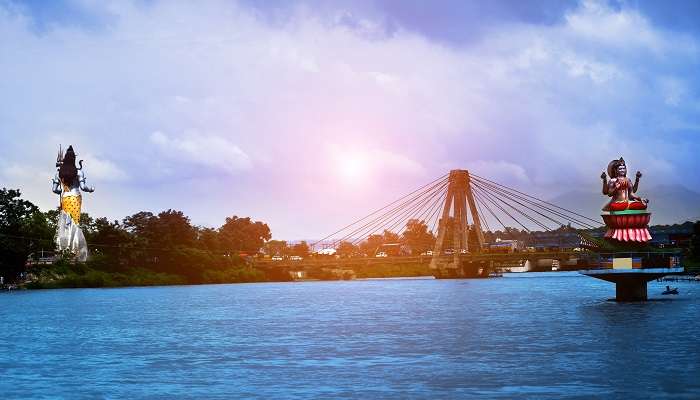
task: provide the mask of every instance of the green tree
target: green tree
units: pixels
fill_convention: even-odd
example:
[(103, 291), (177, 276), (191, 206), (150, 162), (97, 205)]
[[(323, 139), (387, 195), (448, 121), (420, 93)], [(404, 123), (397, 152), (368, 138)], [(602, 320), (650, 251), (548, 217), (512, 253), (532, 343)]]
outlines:
[(290, 250), (286, 241), (280, 240), (270, 240), (265, 243), (264, 249), (265, 248), (265, 253), (271, 256), (279, 255), (283, 256), (289, 254)]
[(310, 249), (306, 241), (300, 241), (302, 242), (296, 244), (292, 246), (291, 251), (292, 254), (298, 256), (302, 257), (306, 257), (310, 254)]
[(99, 264), (103, 270), (111, 272), (124, 270), (129, 266), (131, 259), (132, 249), (131, 245), (133, 238), (118, 221), (114, 221), (110, 222), (107, 218), (102, 217), (92, 220), (90, 226), (85, 230), (86, 236), (86, 240), (91, 251), (91, 258), (101, 256)]
[(691, 239), (690, 248), (690, 256), (695, 260), (700, 261), (700, 221), (696, 221), (693, 226), (693, 235)]
[(199, 228), (197, 231), (197, 240), (198, 248), (209, 251), (215, 254), (223, 254), (221, 242), (219, 237), (219, 233), (216, 229), (210, 228), (204, 227), (206, 228)]
[(4, 276), (7, 281), (14, 281), (19, 274), (25, 271), (25, 262), (29, 254), (44, 249), (53, 249), (53, 232), (46, 218), (46, 214), (42, 213), (34, 204), (21, 198), (21, 191), (3, 188), (0, 192), (0, 276)]
[(376, 234), (372, 234), (364, 241), (359, 245), (361, 251), (365, 254), (370, 257), (374, 256), (378, 248), (385, 243), (383, 235)]
[(232, 253), (245, 252), (251, 254), (257, 254), (263, 246), (264, 242), (271, 239), (271, 233), (269, 227), (265, 224), (259, 221), (253, 222), (249, 217), (241, 218), (234, 216), (226, 218), (226, 222), (219, 230), (220, 238), (223, 248)]
[(336, 249), (336, 254), (342, 257), (348, 257), (352, 256), (358, 252), (359, 250), (358, 246), (355, 245), (350, 242), (346, 241), (341, 241), (343, 242), (340, 242)]
[(406, 228), (402, 234), (402, 238), (401, 242), (410, 248), (412, 254), (415, 255), (420, 254), (428, 250), (431, 250), (434, 245), (435, 239), (432, 233), (428, 229), (427, 224), (423, 221), (415, 219), (410, 219), (407, 223)]
[(400, 242), (400, 238), (399, 234), (390, 231), (385, 229), (382, 234), (383, 243), (385, 244), (392, 243), (398, 243)]

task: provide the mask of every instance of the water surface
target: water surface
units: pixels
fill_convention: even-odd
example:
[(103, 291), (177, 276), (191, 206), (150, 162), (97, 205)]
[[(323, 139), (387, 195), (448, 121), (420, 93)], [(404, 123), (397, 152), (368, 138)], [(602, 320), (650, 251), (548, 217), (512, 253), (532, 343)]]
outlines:
[(700, 398), (700, 283), (677, 283), (681, 295), (670, 298), (660, 295), (664, 284), (653, 282), (648, 286), (652, 302), (620, 304), (606, 300), (614, 296), (614, 285), (572, 273), (518, 274), (490, 280), (393, 280), (188, 286), (170, 287), (28, 291), (0, 294), (0, 397), (5, 398), (336, 398), (534, 398)]

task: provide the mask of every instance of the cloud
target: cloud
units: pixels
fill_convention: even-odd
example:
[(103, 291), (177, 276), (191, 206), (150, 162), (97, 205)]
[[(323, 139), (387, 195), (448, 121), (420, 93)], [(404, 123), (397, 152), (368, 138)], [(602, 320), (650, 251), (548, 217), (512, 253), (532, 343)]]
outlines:
[[(623, 155), (644, 170), (644, 162), (650, 165), (648, 180), (682, 180), (688, 185), (700, 185), (700, 179), (665, 173), (696, 170), (700, 144), (687, 127), (697, 127), (699, 56), (696, 37), (657, 28), (646, 16), (628, 6), (586, 1), (549, 24), (501, 22), (466, 45), (452, 47), (405, 24), (388, 25), (386, 16), (355, 11), (321, 12), (309, 6), (285, 5), (285, 18), (271, 22), (257, 11), (237, 2), (217, 1), (199, 3), (162, 1), (125, 3), (79, 2), (83, 14), (96, 16), (98, 28), (53, 23), (37, 34), (30, 14), (0, 4), (0, 145), (5, 149), (6, 165), (25, 165), (51, 176), (56, 144), (70, 142), (85, 150), (86, 174), (110, 189), (95, 195), (95, 213), (120, 218), (128, 211), (117, 198), (126, 193), (142, 199), (139, 208), (184, 207), (196, 222), (215, 224), (232, 211), (249, 213), (278, 224), (275, 236), (311, 236), (348, 220), (342, 211), (297, 228), (286, 213), (305, 215), (304, 207), (334, 193), (335, 177), (325, 176), (336, 169), (327, 144), (364, 153), (374, 181), (396, 185), (388, 190), (407, 191), (445, 173), (447, 168), (473, 168), (507, 184), (528, 184), (533, 191), (561, 191), (593, 181), (610, 159)], [(155, 191), (142, 180), (168, 186), (174, 173), (205, 185), (211, 205), (194, 207), (196, 194)], [(359, 192), (353, 195), (381, 203), (394, 197), (380, 188), (377, 193)], [(285, 192), (285, 204), (299, 205), (294, 211), (258, 200), (275, 198)], [(250, 196), (225, 190), (244, 184), (255, 189)], [(55, 202), (50, 193), (37, 195), (39, 203), (49, 207)], [(332, 203), (337, 210), (353, 207), (341, 197)]]
[(119, 167), (112, 161), (87, 153), (78, 158), (85, 160), (84, 165), (85, 173), (87, 179), (92, 179), (104, 182), (118, 182), (125, 181), (129, 176), (126, 171)]
[(497, 161), (478, 160), (469, 163), (466, 168), (476, 174), (497, 182), (515, 182), (519, 184), (526, 184), (531, 182), (527, 174), (525, 168), (516, 164), (501, 160)]
[(607, 2), (598, 0), (584, 0), (576, 11), (566, 16), (566, 26), (569, 31), (583, 39), (605, 45), (612, 45), (622, 49), (639, 46), (654, 51), (659, 51), (672, 44), (665, 41), (661, 34), (653, 28), (645, 17), (634, 10), (624, 9), (615, 10)]
[(157, 146), (165, 158), (176, 163), (185, 161), (198, 165), (209, 167), (226, 172), (231, 173), (250, 168), (252, 164), (249, 156), (238, 147), (222, 137), (191, 134), (185, 137), (172, 138), (159, 131), (154, 131), (150, 137), (150, 141)]

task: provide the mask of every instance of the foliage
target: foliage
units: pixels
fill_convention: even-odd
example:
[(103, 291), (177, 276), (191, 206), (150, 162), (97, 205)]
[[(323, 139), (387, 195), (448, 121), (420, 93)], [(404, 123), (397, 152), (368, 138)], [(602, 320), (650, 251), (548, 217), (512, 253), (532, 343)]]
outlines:
[(428, 230), (428, 227), (424, 220), (410, 219), (407, 223), (406, 228), (402, 234), (401, 242), (407, 246), (411, 251), (411, 255), (418, 255), (429, 250), (431, 250), (434, 245), (436, 237)]
[(380, 246), (384, 244), (384, 235), (373, 234), (368, 236), (368, 238), (359, 245), (360, 251), (365, 254), (369, 256), (374, 256), (377, 250)]
[(300, 241), (302, 242), (296, 244), (291, 247), (291, 254), (294, 255), (302, 257), (306, 257), (310, 254), (310, 250), (309, 246), (306, 241)]
[(341, 241), (343, 242), (339, 243), (336, 249), (336, 254), (342, 257), (348, 257), (356, 255), (360, 251), (359, 247), (350, 242), (346, 241)]
[(46, 218), (46, 214), (42, 213), (35, 205), (28, 201), (21, 199), (21, 194), (19, 190), (6, 189), (2, 188), (0, 192), (0, 276), (4, 277), (7, 282), (12, 281), (24, 271), (25, 261), (30, 253), (53, 247), (52, 242), (53, 232)]
[(266, 254), (272, 256), (281, 255), (279, 256), (284, 256), (288, 255), (290, 250), (286, 241), (278, 240), (269, 240), (265, 245), (264, 249)]
[(265, 224), (259, 221), (253, 222), (249, 217), (243, 218), (235, 216), (226, 218), (225, 224), (219, 230), (219, 235), (223, 250), (231, 254), (240, 252), (244, 252), (250, 254), (257, 254), (263, 246), (264, 242), (271, 239), (271, 233), (269, 227)]
[[(34, 204), (21, 198), (18, 190), (1, 189), (0, 195), (0, 274), (8, 282), (15, 281), (26, 272), (35, 278), (32, 287), (90, 287), (161, 284), (255, 282), (270, 279), (263, 272), (251, 268), (240, 254), (244, 252), (254, 256), (270, 236), (269, 226), (261, 222), (235, 216), (226, 219), (226, 223), (218, 229), (193, 226), (183, 211), (167, 210), (156, 214), (144, 211), (128, 216), (121, 221), (111, 221), (105, 218), (94, 218), (84, 212), (81, 216), (81, 223), (90, 251), (90, 257), (86, 263), (74, 263), (70, 255), (63, 255), (52, 266), (25, 266), (29, 253), (54, 249), (53, 237), (55, 233), (58, 209), (43, 213)], [(300, 254), (308, 254), (308, 245), (302, 242), (293, 249)], [(285, 280), (283, 276), (274, 276), (275, 280)]]

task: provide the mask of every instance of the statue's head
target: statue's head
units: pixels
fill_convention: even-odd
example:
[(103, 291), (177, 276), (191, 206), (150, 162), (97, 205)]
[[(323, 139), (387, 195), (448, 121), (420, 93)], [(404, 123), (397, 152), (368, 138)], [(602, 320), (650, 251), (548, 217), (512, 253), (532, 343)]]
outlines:
[(627, 172), (625, 162), (622, 156), (620, 159), (611, 161), (608, 166), (607, 171), (609, 176), (613, 178), (625, 177)]
[(76, 155), (73, 148), (72, 149), (72, 145), (70, 145), (67, 149), (66, 151), (63, 159), (63, 163), (68, 163), (75, 164)]
[(73, 183), (77, 178), (77, 168), (75, 164), (76, 155), (72, 147), (73, 146), (69, 146), (65, 153), (64, 157), (59, 169), (59, 177), (61, 181), (65, 184), (69, 185)]

